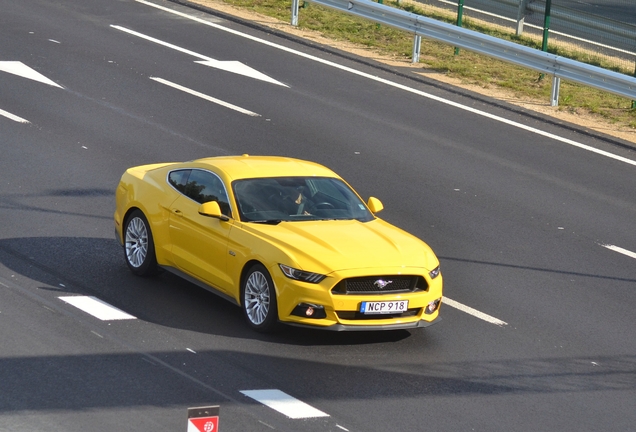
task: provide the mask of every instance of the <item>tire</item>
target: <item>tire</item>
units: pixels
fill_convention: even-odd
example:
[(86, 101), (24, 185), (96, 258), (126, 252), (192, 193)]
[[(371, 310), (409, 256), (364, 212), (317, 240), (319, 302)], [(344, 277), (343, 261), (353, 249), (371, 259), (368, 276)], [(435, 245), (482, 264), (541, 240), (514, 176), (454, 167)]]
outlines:
[(132, 212), (126, 220), (124, 228), (124, 251), (126, 262), (132, 273), (139, 276), (151, 276), (158, 273), (158, 267), (156, 259), (154, 243), (150, 226), (145, 216), (142, 211), (137, 209)]
[(266, 333), (274, 331), (278, 326), (278, 317), (276, 293), (272, 279), (266, 268), (260, 264), (254, 264), (247, 272), (242, 282), (241, 289), (241, 300), (242, 310), (248, 324), (251, 328), (259, 332)]

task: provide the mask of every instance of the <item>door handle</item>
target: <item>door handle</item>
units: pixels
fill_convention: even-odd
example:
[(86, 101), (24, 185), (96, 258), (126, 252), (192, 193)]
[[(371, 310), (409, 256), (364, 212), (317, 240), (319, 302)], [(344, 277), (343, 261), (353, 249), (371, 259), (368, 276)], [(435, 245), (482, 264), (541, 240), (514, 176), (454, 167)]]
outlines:
[(173, 210), (172, 208), (172, 213), (177, 216), (182, 217), (183, 217), (183, 214), (180, 209), (178, 209), (174, 208)]

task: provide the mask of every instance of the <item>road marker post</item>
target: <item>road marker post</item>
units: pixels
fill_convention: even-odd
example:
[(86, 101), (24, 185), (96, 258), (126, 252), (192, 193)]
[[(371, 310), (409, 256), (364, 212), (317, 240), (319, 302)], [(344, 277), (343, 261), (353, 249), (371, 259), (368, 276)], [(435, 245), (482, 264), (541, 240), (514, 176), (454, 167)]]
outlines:
[(193, 408), (188, 408), (188, 415), (187, 432), (218, 432), (219, 424), (219, 411), (220, 407), (218, 406), (213, 406)]

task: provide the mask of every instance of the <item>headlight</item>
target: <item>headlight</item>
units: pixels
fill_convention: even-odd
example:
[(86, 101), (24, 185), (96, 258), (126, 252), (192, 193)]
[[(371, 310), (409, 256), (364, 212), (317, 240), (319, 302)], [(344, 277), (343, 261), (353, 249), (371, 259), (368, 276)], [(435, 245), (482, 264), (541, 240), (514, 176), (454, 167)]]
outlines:
[(304, 271), (297, 269), (282, 264), (278, 264), (284, 274), (288, 277), (295, 280), (312, 283), (318, 283), (322, 281), (326, 277), (325, 275), (309, 272)]
[(436, 277), (440, 275), (441, 272), (440, 267), (441, 266), (437, 266), (436, 268), (429, 272), (429, 277), (430, 275), (431, 279), (435, 279)]

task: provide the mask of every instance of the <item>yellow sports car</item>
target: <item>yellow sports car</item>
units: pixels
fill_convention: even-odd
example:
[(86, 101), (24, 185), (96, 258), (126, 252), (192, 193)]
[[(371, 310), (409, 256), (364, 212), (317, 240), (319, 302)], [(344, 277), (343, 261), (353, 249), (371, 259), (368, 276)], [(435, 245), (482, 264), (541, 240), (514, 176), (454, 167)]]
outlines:
[(218, 294), (241, 307), (248, 324), (257, 331), (271, 331), (279, 322), (336, 331), (404, 329), (428, 326), (437, 320), (442, 298), (442, 278), (437, 257), (424, 242), (375, 216), (384, 207), (377, 198), (370, 197), (366, 205), (348, 184), (330, 169), (315, 163), (291, 158), (242, 155), (206, 158), (184, 163), (161, 163), (130, 168), (123, 175), (116, 191), (115, 225), (117, 238), (124, 249), (127, 265), (134, 274), (146, 276), (165, 269)]

